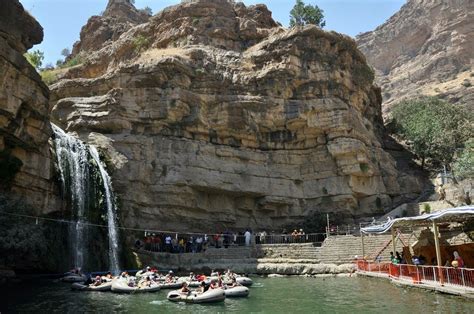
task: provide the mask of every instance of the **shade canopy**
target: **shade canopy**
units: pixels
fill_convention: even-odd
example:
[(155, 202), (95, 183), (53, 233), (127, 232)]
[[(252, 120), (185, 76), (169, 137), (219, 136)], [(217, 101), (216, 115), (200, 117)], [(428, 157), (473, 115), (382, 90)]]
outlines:
[(361, 228), (361, 232), (367, 234), (379, 234), (387, 232), (394, 228), (410, 226), (421, 226), (432, 225), (433, 222), (440, 223), (446, 223), (463, 222), (474, 218), (474, 206), (462, 206), (464, 207), (451, 208), (442, 210), (427, 214), (412, 217), (408, 217), (392, 219), (389, 218), (384, 224), (365, 227)]

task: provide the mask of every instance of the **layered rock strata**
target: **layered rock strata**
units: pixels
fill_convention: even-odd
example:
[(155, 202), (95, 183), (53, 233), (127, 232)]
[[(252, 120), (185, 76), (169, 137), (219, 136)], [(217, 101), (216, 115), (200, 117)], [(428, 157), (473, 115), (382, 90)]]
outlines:
[(76, 132), (81, 138), (102, 148), (108, 155), (115, 189), (120, 198), (124, 225), (179, 230), (214, 230), (218, 228), (272, 228), (302, 220), (313, 211), (342, 213), (351, 218), (380, 214), (421, 191), (419, 179), (398, 172), (394, 159), (384, 151), (382, 140), (384, 132), (380, 108), (380, 90), (373, 86), (373, 74), (353, 40), (348, 37), (311, 26), (286, 30), (277, 25), (265, 5), (247, 6), (222, 0), (216, 1), (202, 0), (171, 7), (123, 33), (117, 40), (105, 42), (80, 65), (70, 69), (62, 80), (51, 87), (54, 119), (69, 132)]
[(150, 18), (149, 13), (141, 10), (137, 10), (129, 0), (109, 0), (106, 10), (103, 12), (101, 16), (95, 16), (91, 17), (86, 25), (82, 28), (81, 33), (80, 40), (74, 44), (72, 52), (68, 59), (83, 57), (78, 55), (81, 53), (84, 55), (92, 52), (107, 42), (112, 42), (118, 39), (121, 35), (132, 27), (139, 24), (144, 23)]
[(41, 42), (43, 38), (43, 30), (36, 20), (27, 13), (19, 2), (15, 1), (1, 1), (0, 6), (0, 174), (0, 192), (22, 197), (37, 210), (50, 211), (57, 209), (57, 199), (54, 195), (53, 169), (48, 141), (52, 133), (49, 121), (50, 108), (49, 103), (49, 91), (34, 68), (27, 61), (23, 55), (32, 46)]
[(402, 99), (422, 95), (439, 96), (453, 103), (462, 104), (474, 110), (474, 74), (473, 70), (474, 32), (474, 2), (470, 0), (409, 0), (399, 11), (386, 22), (373, 31), (362, 34), (357, 37), (357, 42), (360, 49), (365, 55), (369, 63), (376, 70), (377, 84), (382, 88), (384, 114), (388, 113), (393, 105)]

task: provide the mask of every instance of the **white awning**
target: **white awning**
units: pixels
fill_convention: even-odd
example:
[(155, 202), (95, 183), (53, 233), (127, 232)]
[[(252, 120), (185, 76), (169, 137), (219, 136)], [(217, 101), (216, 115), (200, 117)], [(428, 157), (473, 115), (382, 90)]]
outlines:
[(424, 225), (430, 225), (434, 220), (438, 223), (465, 222), (464, 221), (474, 218), (474, 206), (462, 206), (464, 207), (451, 208), (438, 211), (431, 213), (418, 216), (393, 219), (388, 219), (386, 223), (379, 225), (375, 225), (361, 228), (361, 232), (367, 234), (380, 234), (391, 230), (392, 228), (417, 225), (421, 226)]

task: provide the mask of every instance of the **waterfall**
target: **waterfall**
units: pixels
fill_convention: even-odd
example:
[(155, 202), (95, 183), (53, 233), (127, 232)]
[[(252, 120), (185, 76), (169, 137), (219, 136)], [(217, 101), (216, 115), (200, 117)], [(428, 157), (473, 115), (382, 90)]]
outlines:
[(112, 188), (111, 181), (110, 177), (103, 166), (100, 160), (99, 155), (97, 149), (93, 146), (90, 147), (90, 152), (93, 158), (97, 164), (99, 168), (103, 183), (105, 193), (105, 197), (107, 209), (108, 232), (109, 234), (109, 266), (114, 274), (118, 274), (120, 269), (119, 262), (119, 246), (118, 231), (116, 219), (116, 212), (115, 199)]
[(86, 212), (88, 205), (89, 171), (88, 152), (87, 148), (84, 143), (73, 137), (68, 135), (61, 129), (54, 124), (52, 125), (55, 135), (55, 143), (57, 159), (63, 190), (63, 192), (71, 196), (71, 204), (74, 210), (76, 223), (70, 225), (70, 238), (74, 267), (84, 267), (86, 259), (85, 238), (86, 232), (84, 223), (87, 223)]
[[(90, 198), (91, 187), (95, 193), (103, 188), (103, 199), (107, 212), (107, 219), (109, 246), (109, 267), (112, 272), (116, 273), (120, 270), (119, 261), (119, 240), (116, 215), (116, 205), (110, 177), (104, 167), (100, 160), (98, 152), (95, 147), (87, 145), (74, 137), (67, 134), (53, 123), (52, 126), (55, 136), (54, 140), (55, 144), (58, 165), (63, 192), (70, 197), (73, 214), (76, 222), (70, 226), (70, 238), (74, 267), (84, 267), (87, 260), (87, 252), (86, 248), (87, 238), (87, 232), (85, 224), (87, 222), (87, 212), (94, 200)], [(95, 179), (96, 176), (90, 174), (97, 170), (100, 175), (100, 179)], [(94, 159), (94, 163), (91, 163), (90, 158)]]

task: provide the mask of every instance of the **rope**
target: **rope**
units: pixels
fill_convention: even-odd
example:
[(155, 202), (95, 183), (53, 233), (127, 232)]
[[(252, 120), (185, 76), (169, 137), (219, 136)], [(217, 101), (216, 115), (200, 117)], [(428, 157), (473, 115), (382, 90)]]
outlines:
[[(73, 224), (80, 224), (86, 226), (105, 228), (108, 228), (108, 225), (98, 224), (86, 222), (74, 221), (61, 219), (57, 219), (38, 216), (29, 215), (13, 213), (10, 212), (0, 211), (0, 214), (18, 217), (24, 218), (28, 218), (36, 220), (40, 220), (56, 222), (60, 223)], [(116, 228), (123, 230), (136, 231), (156, 233), (169, 233), (174, 234), (176, 233), (194, 235), (202, 235), (205, 233), (196, 233), (188, 232), (182, 233), (174, 231), (164, 230), (145, 229), (139, 228), (134, 228), (119, 226)], [(208, 236), (219, 235), (221, 234), (208, 234)]]

